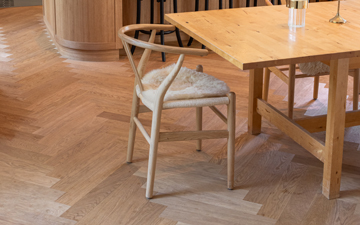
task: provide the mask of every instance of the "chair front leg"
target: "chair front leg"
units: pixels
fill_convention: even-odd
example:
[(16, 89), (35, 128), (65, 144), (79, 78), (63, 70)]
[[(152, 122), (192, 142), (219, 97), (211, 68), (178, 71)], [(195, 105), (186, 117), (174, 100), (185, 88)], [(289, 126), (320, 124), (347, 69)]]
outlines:
[(359, 84), (360, 73), (360, 69), (355, 69), (355, 71), (353, 83), (353, 110), (358, 110), (359, 94), (359, 88), (360, 82)]
[(148, 171), (147, 182), (146, 197), (149, 199), (153, 197), (153, 190), (155, 174), (157, 155), (158, 143), (162, 109), (163, 105), (163, 100), (168, 89), (178, 74), (180, 70), (184, 60), (185, 55), (181, 54), (174, 68), (166, 78), (162, 82), (157, 91), (155, 104), (154, 107), (152, 121), (150, 144), (149, 158)]
[(235, 121), (236, 115), (236, 97), (235, 93), (231, 92), (230, 92), (228, 96), (230, 101), (228, 105), (228, 109), (227, 111), (228, 115), (227, 119), (228, 133), (229, 131), (228, 138), (227, 161), (227, 167), (228, 185), (227, 185), (229, 190), (232, 190), (234, 187), (234, 171), (235, 151), (235, 127), (236, 119)]
[[(196, 129), (197, 131), (201, 131), (202, 129), (202, 116), (203, 110), (202, 112), (202, 107), (198, 107), (197, 109), (196, 107)], [(200, 138), (198, 141), (197, 139), (197, 144), (196, 149), (197, 151), (201, 151), (202, 147), (202, 141)], [(196, 70), (198, 72), (203, 72), (203, 66), (201, 65), (197, 65)]]
[(132, 163), (133, 153), (135, 140), (136, 132), (136, 125), (133, 118), (138, 116), (139, 112), (139, 101), (140, 101), (137, 95), (135, 87), (134, 88), (133, 96), (132, 109), (130, 121), (130, 126), (128, 143), (127, 156), (127, 162), (128, 164)]
[(160, 126), (162, 109), (163, 108), (159, 107), (154, 109), (152, 120), (151, 136), (150, 147), (149, 155), (148, 170), (147, 181), (146, 194), (146, 198), (151, 199), (153, 196), (153, 189), (154, 185), (155, 175), (157, 156), (158, 145)]
[[(196, 110), (196, 129), (197, 131), (201, 131), (202, 129), (202, 107), (197, 107)], [(196, 151), (200, 152), (202, 148), (202, 141), (200, 138), (198, 141), (197, 139)]]
[(289, 72), (288, 89), (288, 117), (292, 119), (293, 117), (294, 103), (295, 85), (295, 78), (296, 66), (295, 64), (291, 64), (290, 66), (289, 64)]
[(267, 101), (268, 101), (269, 88), (270, 78), (270, 74), (271, 72), (269, 68), (265, 68), (264, 81), (263, 97), (264, 100)]
[(320, 78), (321, 77), (317, 76), (315, 77), (314, 78), (314, 83), (313, 98), (315, 100), (317, 100), (318, 96), (319, 86), (319, 82)]

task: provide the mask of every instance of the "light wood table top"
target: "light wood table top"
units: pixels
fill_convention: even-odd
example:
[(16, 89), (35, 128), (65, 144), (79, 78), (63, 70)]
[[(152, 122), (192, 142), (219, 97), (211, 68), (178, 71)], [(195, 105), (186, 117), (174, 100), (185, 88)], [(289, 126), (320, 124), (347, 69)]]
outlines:
[[(327, 198), (332, 199), (340, 196), (340, 188), (345, 127), (360, 125), (360, 111), (346, 112), (346, 99), (349, 68), (349, 58), (360, 57), (360, 4), (358, 0), (348, 0), (341, 3), (341, 15), (350, 22), (341, 25), (329, 23), (329, 19), (333, 17), (337, 9), (337, 2), (312, 3), (307, 11), (305, 27), (291, 31), (287, 25), (288, 9), (284, 6), (259, 7), (197, 12), (166, 15), (166, 19), (183, 31), (190, 35), (226, 59), (242, 69), (250, 69), (249, 81), (248, 132), (254, 135), (261, 133), (262, 118), (265, 118), (324, 163), (322, 192)], [(328, 101), (328, 114), (321, 116), (299, 120), (293, 120), (262, 99), (263, 77), (263, 68), (267, 67), (315, 61), (325, 61), (329, 59), (330, 69), (329, 94)], [(326, 138), (325, 142), (310, 133), (315, 130), (322, 131), (326, 130)]]
[(250, 69), (314, 61), (356, 57), (360, 56), (360, 32), (360, 2), (356, 0), (341, 1), (341, 15), (350, 22), (343, 25), (329, 23), (329, 19), (336, 15), (337, 2), (331, 2), (311, 3), (306, 14), (306, 24), (304, 28), (296, 29), (296, 32), (290, 30), (287, 24), (288, 18), (288, 9), (284, 5), (218, 10), (170, 14), (166, 15), (165, 19), (215, 52), (242, 69)]

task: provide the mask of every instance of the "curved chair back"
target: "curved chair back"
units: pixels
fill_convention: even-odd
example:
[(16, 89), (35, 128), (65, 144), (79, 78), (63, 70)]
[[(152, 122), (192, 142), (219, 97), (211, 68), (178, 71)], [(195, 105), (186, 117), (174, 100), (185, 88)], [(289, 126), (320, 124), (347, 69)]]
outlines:
[[(177, 47), (160, 45), (154, 43), (157, 31), (175, 29), (175, 26), (171, 25), (153, 24), (137, 24), (135, 25), (130, 25), (122, 27), (118, 32), (118, 36), (122, 41), (123, 45), (135, 75), (135, 84), (139, 86), (140, 92), (143, 92), (144, 90), (141, 80), (144, 74), (145, 69), (150, 57), (151, 51), (155, 51), (176, 54), (180, 54), (180, 56), (175, 67), (169, 75), (161, 84), (157, 91), (157, 101), (162, 102), (166, 92), (177, 75), (182, 65), (184, 58), (185, 54), (190, 55), (195, 55), (204, 56), (208, 54), (208, 50), (198, 49)], [(151, 34), (148, 42), (136, 39), (126, 34), (127, 33), (136, 30), (150, 30)], [(131, 53), (129, 44), (145, 49), (143, 54), (137, 67), (136, 66), (133, 57)]]

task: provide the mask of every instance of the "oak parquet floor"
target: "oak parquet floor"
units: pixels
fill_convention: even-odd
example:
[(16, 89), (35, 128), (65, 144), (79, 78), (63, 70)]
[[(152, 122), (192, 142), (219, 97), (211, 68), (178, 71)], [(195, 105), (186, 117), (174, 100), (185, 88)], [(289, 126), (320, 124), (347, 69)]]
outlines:
[[(321, 224), (360, 224), (360, 127), (346, 128), (343, 174), (340, 199), (328, 201), (321, 195), (322, 163), (266, 121), (263, 121), (263, 133), (257, 136), (247, 135), (248, 72), (241, 71), (213, 53), (206, 57), (186, 57), (185, 66), (193, 69), (198, 64), (204, 64), (204, 71), (225, 81), (237, 95), (236, 158), (236, 189), (230, 192), (226, 188), (226, 140), (204, 140), (203, 152), (195, 152), (195, 142), (161, 143), (159, 148), (154, 200), (144, 198), (147, 168), (148, 144), (139, 133), (135, 146), (134, 162), (130, 165), (125, 163), (132, 90), (134, 79), (128, 60), (124, 57), (115, 62), (82, 62), (65, 59), (58, 54), (43, 24), (41, 7), (6, 8), (0, 11), (0, 224), (52, 224), (84, 224), (88, 225), (139, 224), (183, 225), (188, 224), (276, 224), (282, 225)], [(296, 81), (295, 117), (320, 115), (326, 112), (328, 78), (322, 76), (318, 100), (312, 101), (312, 78), (300, 79)], [(194, 129), (195, 110), (191, 109), (165, 110), (162, 118), (164, 131), (180, 131)], [(287, 86), (274, 76), (270, 84), (269, 101), (285, 112), (287, 104)], [(208, 109), (204, 109), (204, 129), (226, 128), (224, 124)], [(176, 61), (176, 56), (168, 55), (166, 63), (162, 63), (160, 53), (153, 53), (148, 70), (169, 65)], [(143, 114), (141, 119), (146, 129), (150, 130), (151, 114)], [(348, 109), (352, 108), (351, 84), (349, 86)], [(324, 140), (325, 132), (315, 134)], [(226, 112), (226, 107), (220, 107), (220, 111)], [(140, 60), (137, 52), (135, 59)]]

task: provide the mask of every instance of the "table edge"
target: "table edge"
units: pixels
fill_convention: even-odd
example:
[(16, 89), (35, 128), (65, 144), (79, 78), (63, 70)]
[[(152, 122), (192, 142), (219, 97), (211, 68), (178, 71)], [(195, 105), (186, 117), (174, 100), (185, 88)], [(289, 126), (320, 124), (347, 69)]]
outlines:
[(360, 51), (355, 52), (355, 51), (348, 52), (334, 53), (323, 54), (312, 56), (298, 57), (294, 58), (282, 59), (276, 59), (268, 61), (258, 62), (252, 62), (244, 63), (237, 60), (233, 57), (220, 49), (216, 47), (209, 42), (199, 36), (177, 22), (170, 16), (176, 13), (170, 13), (165, 15), (165, 20), (169, 22), (175, 26), (188, 35), (192, 37), (222, 57), (236, 66), (242, 70), (247, 70), (252, 69), (269, 67), (276, 66), (288, 65), (293, 64), (311, 62), (317, 61), (332, 60), (346, 58), (351, 58), (360, 57)]

